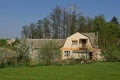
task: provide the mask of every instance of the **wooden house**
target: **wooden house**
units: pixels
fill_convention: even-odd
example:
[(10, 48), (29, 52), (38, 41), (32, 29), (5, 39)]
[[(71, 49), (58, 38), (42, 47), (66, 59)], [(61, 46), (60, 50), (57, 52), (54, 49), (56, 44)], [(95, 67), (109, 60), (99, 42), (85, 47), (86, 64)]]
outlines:
[(99, 55), (101, 54), (100, 49), (95, 48), (96, 45), (97, 47), (97, 42), (96, 38), (95, 33), (84, 33), (82, 34), (78, 32), (76, 32), (76, 33), (70, 36), (65, 39), (27, 39), (26, 45), (27, 44), (30, 48), (30, 56), (33, 61), (37, 61), (38, 59), (38, 51), (42, 49), (42, 46), (46, 43), (51, 41), (56, 42), (58, 43), (56, 44), (58, 44), (61, 51), (61, 59), (64, 60), (69, 58), (70, 60), (70, 58), (79, 59), (83, 57), (86, 59), (93, 60), (100, 60), (103, 58)]
[(82, 34), (78, 32), (76, 32), (76, 33), (68, 37), (67, 38), (63, 46), (62, 48), (61, 46), (61, 56), (62, 60), (67, 59), (72, 59), (70, 58), (75, 59), (82, 59), (82, 58), (90, 60), (102, 60), (101, 53), (100, 49), (94, 47), (97, 46), (97, 39), (96, 41), (97, 37), (96, 38), (95, 33), (84, 33)]

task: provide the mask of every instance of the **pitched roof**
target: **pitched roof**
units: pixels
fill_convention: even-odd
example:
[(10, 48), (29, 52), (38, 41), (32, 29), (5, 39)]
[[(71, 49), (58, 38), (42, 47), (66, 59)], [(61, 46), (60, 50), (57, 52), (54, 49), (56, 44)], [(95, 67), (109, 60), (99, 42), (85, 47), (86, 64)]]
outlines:
[(46, 44), (48, 42), (52, 41), (56, 43), (56, 45), (57, 43), (59, 47), (62, 47), (64, 45), (65, 39), (27, 39), (26, 41), (26, 45), (30, 47), (32, 46), (32, 47), (37, 49), (42, 48), (42, 45)]
[[(27, 39), (26, 41), (26, 45), (30, 47), (33, 46), (31, 47), (38, 49), (43, 47), (41, 46), (48, 42), (52, 41), (58, 44), (59, 47), (62, 47), (64, 44), (66, 39)], [(97, 45), (96, 44), (96, 38), (95, 33), (81, 33), (84, 35), (89, 38), (93, 46)], [(78, 31), (77, 33), (79, 33)], [(75, 32), (75, 34), (76, 34), (76, 33)]]
[(96, 46), (97, 44), (97, 38), (95, 34), (96, 33), (81, 33), (86, 36), (90, 39), (90, 40), (93, 46)]

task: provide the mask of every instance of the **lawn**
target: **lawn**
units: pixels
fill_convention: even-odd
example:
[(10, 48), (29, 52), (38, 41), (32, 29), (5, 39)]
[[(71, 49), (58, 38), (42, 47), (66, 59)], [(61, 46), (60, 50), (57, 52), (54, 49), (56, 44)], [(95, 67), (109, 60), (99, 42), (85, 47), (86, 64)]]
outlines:
[(99, 63), (83, 64), (68, 65), (62, 66), (44, 66), (28, 67), (9, 67), (1, 68), (0, 71), (0, 80), (119, 80), (120, 78), (120, 63), (116, 62), (118, 63), (112, 63), (106, 62), (108, 63)]

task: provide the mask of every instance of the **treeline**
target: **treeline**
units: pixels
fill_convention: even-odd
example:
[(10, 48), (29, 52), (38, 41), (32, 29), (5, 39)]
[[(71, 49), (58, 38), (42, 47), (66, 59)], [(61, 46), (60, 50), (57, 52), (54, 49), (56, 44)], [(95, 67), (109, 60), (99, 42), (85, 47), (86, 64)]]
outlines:
[(71, 8), (67, 10), (60, 7), (61, 6), (56, 6), (48, 16), (41, 20), (39, 20), (35, 23), (31, 23), (28, 25), (24, 25), (22, 28), (22, 37), (33, 39), (51, 39), (49, 38), (56, 39), (64, 39), (70, 35), (71, 35), (76, 32), (84, 33), (89, 32), (93, 32), (98, 33), (98, 45), (102, 52), (105, 56), (107, 60), (115, 61), (116, 60), (120, 60), (120, 25), (118, 20), (117, 17), (113, 16), (110, 21), (106, 21), (104, 15), (98, 15), (93, 18), (87, 17), (83, 15), (78, 10), (76, 7), (77, 6), (72, 6)]
[[(51, 38), (58, 39), (65, 38), (70, 35), (78, 31), (79, 32), (94, 32), (98, 31), (98, 28), (103, 26), (102, 24), (104, 23), (109, 23), (107, 22), (106, 22), (104, 16), (102, 15), (95, 16), (95, 18), (85, 17), (87, 16), (82, 15), (82, 13), (80, 13), (76, 7), (77, 6), (72, 6), (71, 8), (67, 10), (60, 7), (61, 6), (56, 6), (48, 16), (41, 20), (38, 20), (35, 24), (34, 22), (29, 24), (30, 25), (26, 25), (22, 26), (22, 37), (30, 38), (35, 39), (40, 39), (42, 38), (47, 39)], [(119, 25), (119, 23), (116, 17), (114, 16), (111, 20), (111, 21), (109, 22), (114, 23)]]
[(47, 39), (51, 38), (58, 39), (65, 38), (70, 35), (78, 31), (81, 32), (92, 32), (93, 24), (93, 20), (92, 18), (83, 16), (81, 13), (79, 13), (78, 9), (74, 6), (73, 6), (69, 9), (68, 10), (64, 9), (60, 8), (62, 7), (56, 6), (48, 16), (41, 20), (39, 20), (35, 23), (31, 23), (28, 25), (24, 25), (22, 28), (22, 37), (30, 38), (35, 39), (40, 39), (42, 38)]

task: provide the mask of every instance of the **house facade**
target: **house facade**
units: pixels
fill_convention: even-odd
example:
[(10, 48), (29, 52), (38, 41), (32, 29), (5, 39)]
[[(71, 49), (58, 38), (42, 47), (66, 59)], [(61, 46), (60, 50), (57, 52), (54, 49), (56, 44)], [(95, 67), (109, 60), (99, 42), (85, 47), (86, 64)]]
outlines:
[(94, 33), (84, 33), (82, 34), (78, 32), (68, 37), (65, 42), (63, 46), (62, 48), (61, 46), (61, 56), (62, 60), (67, 59), (72, 59), (70, 58), (75, 59), (82, 59), (82, 58), (90, 60), (102, 60), (101, 53), (100, 49), (93, 47), (96, 46), (97, 46), (97, 42), (96, 38), (97, 38)]

